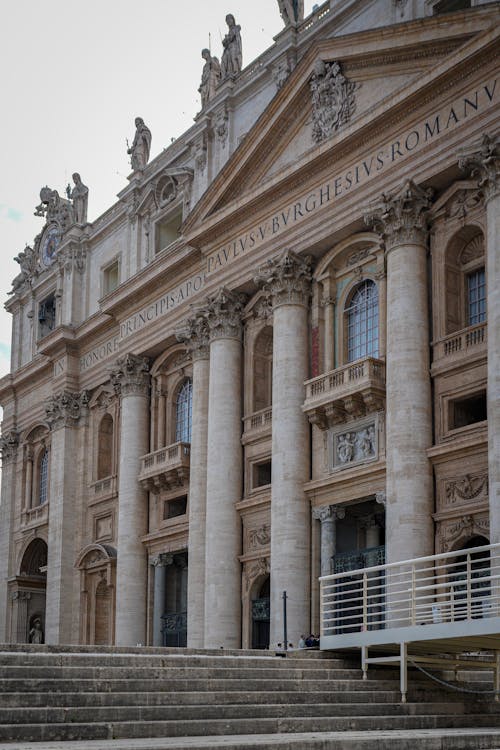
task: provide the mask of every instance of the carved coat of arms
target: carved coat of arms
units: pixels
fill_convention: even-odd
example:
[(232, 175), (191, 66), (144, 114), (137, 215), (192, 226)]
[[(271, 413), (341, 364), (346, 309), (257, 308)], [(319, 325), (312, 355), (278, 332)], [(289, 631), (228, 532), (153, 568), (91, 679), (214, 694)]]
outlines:
[(312, 132), (313, 140), (318, 143), (329, 137), (343, 125), (349, 121), (355, 109), (355, 94), (356, 84), (350, 81), (342, 74), (340, 64), (336, 62), (326, 62), (322, 60), (318, 60), (315, 65), (310, 84), (312, 95), (312, 119), (313, 127)]

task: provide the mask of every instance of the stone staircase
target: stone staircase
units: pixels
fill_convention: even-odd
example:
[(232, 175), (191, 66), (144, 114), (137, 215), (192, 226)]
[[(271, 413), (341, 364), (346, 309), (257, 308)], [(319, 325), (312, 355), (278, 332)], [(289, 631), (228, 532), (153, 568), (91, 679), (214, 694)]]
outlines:
[(445, 750), (468, 750), (500, 748), (500, 707), (490, 697), (479, 700), (469, 695), (445, 692), (418, 675), (411, 675), (408, 703), (400, 704), (398, 673), (390, 668), (370, 668), (368, 681), (363, 681), (357, 661), (327, 654), (296, 652), (282, 659), (265, 651), (200, 651), (177, 649), (31, 646), (0, 646), (0, 747), (18, 748), (69, 747), (102, 748), (173, 750), (211, 748), (238, 750), (275, 748), (301, 750), (352, 750), (363, 747), (372, 750)]

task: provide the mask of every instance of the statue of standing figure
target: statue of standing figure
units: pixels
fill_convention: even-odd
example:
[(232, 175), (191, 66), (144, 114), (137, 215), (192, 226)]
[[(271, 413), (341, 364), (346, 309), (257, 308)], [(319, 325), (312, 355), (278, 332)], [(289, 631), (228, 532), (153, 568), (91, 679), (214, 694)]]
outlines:
[(304, 18), (304, 0), (278, 0), (280, 13), (285, 24), (285, 26), (294, 25), (302, 22)]
[(74, 217), (77, 224), (85, 224), (87, 221), (88, 193), (89, 191), (87, 186), (83, 184), (79, 173), (73, 173), (72, 178), (75, 185), (71, 192), (71, 198), (73, 206)]
[(200, 86), (198, 90), (201, 96), (201, 103), (203, 108), (215, 95), (216, 87), (220, 81), (221, 73), (221, 67), (217, 58), (217, 57), (211, 55), (210, 50), (206, 48), (202, 50), (201, 54), (205, 62), (202, 72), (202, 77)]
[(148, 162), (149, 158), (152, 137), (151, 132), (144, 122), (142, 118), (136, 116), (135, 121), (136, 130), (132, 146), (126, 151), (131, 157), (131, 166), (134, 171), (144, 169)]
[(233, 14), (228, 14), (225, 19), (228, 26), (228, 31), (222, 42), (224, 49), (221, 61), (221, 74), (222, 80), (235, 76), (240, 73), (242, 66), (242, 55), (241, 26), (236, 24)]

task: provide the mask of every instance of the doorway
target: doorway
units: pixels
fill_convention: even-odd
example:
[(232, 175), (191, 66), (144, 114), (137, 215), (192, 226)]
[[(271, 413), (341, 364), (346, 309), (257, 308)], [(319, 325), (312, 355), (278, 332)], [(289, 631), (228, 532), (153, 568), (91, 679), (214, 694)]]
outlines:
[(270, 577), (267, 576), (259, 589), (257, 598), (252, 600), (252, 648), (257, 649), (268, 649), (270, 638)]

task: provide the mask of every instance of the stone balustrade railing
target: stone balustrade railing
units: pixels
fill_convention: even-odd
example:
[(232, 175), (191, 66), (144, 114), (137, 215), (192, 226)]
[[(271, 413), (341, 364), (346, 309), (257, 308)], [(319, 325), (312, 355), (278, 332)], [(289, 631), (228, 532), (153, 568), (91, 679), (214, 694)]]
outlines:
[(336, 423), (345, 421), (346, 417), (358, 417), (384, 408), (385, 398), (385, 362), (371, 357), (367, 357), (341, 367), (305, 382), (306, 397), (303, 409), (312, 423), (317, 425), (324, 429)]
[(117, 475), (113, 475), (98, 480), (90, 484), (89, 503), (91, 504), (116, 495), (117, 493)]
[(433, 347), (434, 361), (456, 358), (460, 358), (473, 352), (482, 353), (486, 354), (487, 346), (487, 323), (484, 322), (453, 333), (438, 341), (434, 342)]
[(255, 412), (243, 418), (244, 426), (244, 432), (247, 434), (255, 431), (259, 431), (267, 429), (271, 430), (272, 422), (272, 407), (269, 407)]
[(187, 479), (189, 473), (190, 459), (190, 443), (178, 442), (157, 450), (142, 457), (139, 479), (146, 489), (150, 491), (155, 491), (158, 489), (167, 489), (173, 484), (178, 484)]
[(47, 501), (46, 503), (27, 509), (23, 513), (23, 525), (40, 525), (48, 521), (49, 504)]

